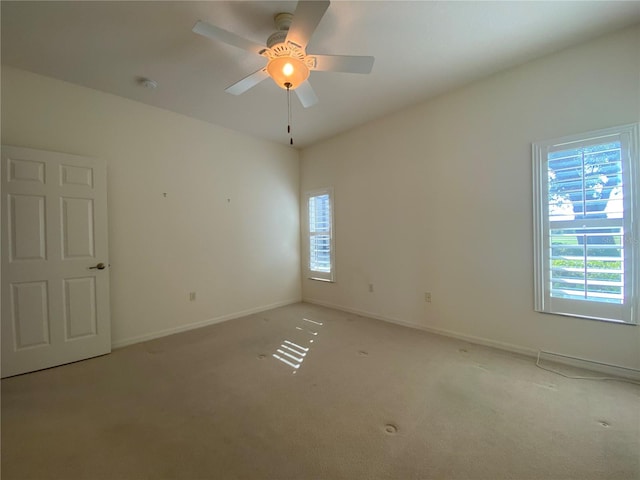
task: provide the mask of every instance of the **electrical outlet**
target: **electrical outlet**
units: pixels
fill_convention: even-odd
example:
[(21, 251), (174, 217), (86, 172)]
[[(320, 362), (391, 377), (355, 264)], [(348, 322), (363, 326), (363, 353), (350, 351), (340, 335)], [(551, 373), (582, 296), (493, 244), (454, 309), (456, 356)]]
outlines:
[(189, 299), (192, 303), (193, 302), (196, 300), (196, 292), (190, 292), (189, 295)]
[(370, 293), (374, 292), (374, 287), (373, 283), (370, 283), (368, 287), (368, 290)]
[(431, 292), (425, 292), (424, 296), (425, 302), (430, 303), (431, 303)]

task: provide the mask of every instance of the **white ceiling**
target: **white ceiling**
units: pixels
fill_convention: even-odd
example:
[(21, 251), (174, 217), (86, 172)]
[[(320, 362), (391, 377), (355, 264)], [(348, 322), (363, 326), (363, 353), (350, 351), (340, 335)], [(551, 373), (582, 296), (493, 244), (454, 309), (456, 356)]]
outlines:
[[(223, 92), (227, 86), (265, 65), (265, 58), (197, 35), (190, 30), (199, 18), (263, 45), (274, 30), (273, 17), (278, 12), (295, 12), (296, 1), (222, 2), (155, 1), (127, 2), (71, 1), (19, 2), (1, 1), (2, 63), (146, 103), (288, 145), (286, 93), (268, 79), (239, 97)], [(371, 75), (312, 72), (310, 80), (320, 102), (305, 110), (293, 95), (293, 135), (296, 148), (304, 147), (381, 116), (495, 72), (616, 29), (640, 22), (640, 1), (532, 1), (489, 2), (440, 1), (333, 1), (308, 45), (307, 54), (374, 55), (375, 63)], [(136, 81), (141, 77), (149, 77), (160, 84), (156, 90), (145, 89)]]

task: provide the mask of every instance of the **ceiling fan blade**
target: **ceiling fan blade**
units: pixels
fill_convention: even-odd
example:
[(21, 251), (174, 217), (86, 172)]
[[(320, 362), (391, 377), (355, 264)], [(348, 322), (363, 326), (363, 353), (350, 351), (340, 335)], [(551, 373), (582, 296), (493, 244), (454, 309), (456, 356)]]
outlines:
[(259, 54), (265, 47), (221, 28), (199, 20), (194, 26), (192, 30), (193, 32), (204, 36), (214, 40), (218, 40), (241, 49)]
[(352, 73), (367, 74), (371, 72), (374, 62), (374, 57), (370, 56), (353, 56), (331, 55), (311, 55), (316, 58), (316, 66), (311, 70), (322, 71), (326, 71)]
[(294, 90), (304, 108), (310, 107), (318, 103), (318, 99), (315, 93), (307, 79)]
[(316, 28), (329, 6), (330, 0), (316, 1), (299, 0), (295, 11), (293, 15), (293, 19), (287, 35), (286, 40), (294, 43), (304, 49)]
[(225, 91), (234, 95), (239, 95), (247, 91), (265, 79), (269, 77), (268, 73), (266, 68), (262, 68), (244, 78), (232, 85), (225, 89)]

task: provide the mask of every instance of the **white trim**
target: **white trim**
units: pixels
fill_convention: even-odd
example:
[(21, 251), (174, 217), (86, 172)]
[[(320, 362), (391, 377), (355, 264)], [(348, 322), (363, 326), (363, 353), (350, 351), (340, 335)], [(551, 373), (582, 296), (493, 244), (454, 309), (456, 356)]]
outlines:
[(314, 304), (347, 312), (382, 321), (439, 335), (466, 341), (472, 343), (521, 354), (533, 357), (537, 355), (538, 350), (530, 348), (502, 342), (492, 340), (482, 337), (472, 336), (449, 330), (420, 325), (395, 318), (384, 316), (371, 312), (360, 310), (315, 299), (303, 298), (303, 302)]
[[(625, 202), (629, 202), (629, 209), (631, 221), (631, 241), (634, 245), (631, 252), (632, 256), (631, 261), (633, 266), (637, 266), (640, 259), (640, 167), (640, 123), (627, 125), (629, 136), (629, 172), (628, 177), (634, 186), (629, 197)], [(633, 268), (630, 278), (632, 284), (631, 290), (635, 300), (631, 306), (632, 323), (637, 325), (640, 320), (640, 268)]]
[(112, 342), (112, 349), (120, 348), (134, 344), (143, 342), (170, 335), (208, 326), (243, 317), (249, 315), (301, 302), (301, 298), (296, 298), (258, 307), (216, 317), (206, 320), (170, 328), (147, 334), (127, 338)]
[[(384, 316), (369, 312), (310, 298), (303, 298), (301, 302), (304, 302), (359, 315), (381, 321), (455, 339), (504, 351), (518, 354), (533, 358), (537, 358), (538, 352), (545, 349), (535, 349), (518, 345), (493, 340), (483, 337), (472, 336), (449, 330), (420, 325), (415, 324), (394, 318)], [(640, 380), (640, 375), (637, 375), (632, 372), (621, 372), (603, 365), (593, 364), (591, 360), (574, 357), (573, 359), (564, 359), (561, 356), (553, 361), (556, 363), (583, 368), (593, 371), (615, 375), (619, 377), (628, 378)], [(628, 367), (620, 366), (621, 369), (637, 370)], [(578, 363), (579, 360), (585, 363)]]
[[(538, 364), (540, 363), (541, 356), (546, 355), (555, 359), (554, 362), (574, 366), (580, 368), (584, 368), (585, 363), (589, 365), (591, 370), (607, 373), (611, 373), (618, 376), (640, 380), (640, 369), (631, 368), (602, 362), (547, 351), (541, 350), (538, 352), (536, 364), (544, 369), (547, 369)], [(569, 378), (586, 379), (590, 378), (581, 376), (579, 377), (567, 377)], [(621, 374), (620, 370), (625, 370)]]
[[(534, 272), (545, 272), (544, 261), (545, 256), (541, 254), (546, 248), (544, 239), (546, 238), (543, 226), (548, 207), (547, 202), (543, 202), (545, 186), (545, 182), (542, 181), (544, 173), (544, 162), (542, 162), (542, 149), (538, 143), (533, 143), (532, 146), (533, 193), (534, 197), (533, 201), (534, 241)], [(534, 310), (541, 312), (545, 312), (545, 276), (537, 273), (534, 277)]]
[(627, 133), (633, 135), (637, 133), (638, 123), (630, 123), (612, 127), (605, 128), (577, 134), (561, 137), (549, 140), (542, 140), (536, 141), (533, 143), (548, 146), (558, 147), (579, 142), (590, 143), (594, 140)]
[[(573, 316), (622, 324), (638, 325), (638, 307), (640, 300), (640, 269), (636, 266), (639, 252), (638, 199), (640, 186), (637, 163), (638, 159), (638, 134), (639, 124), (634, 123), (548, 140), (532, 143), (534, 250), (534, 309), (539, 312)], [(621, 143), (622, 154), (629, 157), (622, 158), (624, 194), (624, 218), (617, 221), (624, 230), (625, 236), (624, 281), (623, 304), (619, 305), (600, 302), (586, 302), (579, 300), (552, 297), (550, 292), (551, 282), (548, 262), (550, 221), (548, 207), (548, 151), (590, 145), (597, 141), (607, 142), (607, 138), (617, 138)], [(584, 219), (573, 221), (553, 221), (553, 228), (562, 228), (589, 227), (593, 224), (604, 226), (615, 221)]]
[[(333, 187), (325, 187), (311, 190), (304, 192), (304, 197), (303, 220), (301, 223), (304, 229), (303, 256), (304, 254), (304, 274), (308, 279), (335, 283), (336, 272), (335, 257), (335, 219), (334, 196), (334, 191)], [(310, 245), (311, 233), (309, 227), (309, 201), (311, 197), (321, 196), (322, 195), (328, 195), (329, 199), (330, 227), (329, 235), (330, 239), (330, 272), (324, 272), (316, 271), (310, 269)]]

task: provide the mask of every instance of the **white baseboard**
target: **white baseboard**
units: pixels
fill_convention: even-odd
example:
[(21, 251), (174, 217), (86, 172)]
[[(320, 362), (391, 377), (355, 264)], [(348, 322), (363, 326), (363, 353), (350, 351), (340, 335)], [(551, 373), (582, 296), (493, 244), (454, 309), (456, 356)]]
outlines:
[[(399, 325), (424, 331), (431, 333), (448, 337), (523, 355), (534, 358), (537, 358), (539, 350), (517, 345), (493, 340), (482, 337), (472, 336), (449, 330), (419, 325), (390, 317), (382, 316), (378, 314), (314, 299), (308, 298), (303, 298), (302, 301), (307, 303), (319, 305)], [(625, 367), (611, 367), (599, 364), (587, 359), (553, 357), (553, 362), (586, 369), (619, 377), (629, 378), (635, 380), (640, 380), (640, 374)], [(550, 356), (546, 356), (545, 359), (550, 359)]]
[(119, 340), (112, 342), (112, 348), (115, 349), (138, 343), (182, 332), (224, 322), (249, 315), (300, 302), (302, 300), (298, 298), (274, 303), (237, 312), (190, 324), (177, 326), (151, 333)]
[(303, 302), (319, 305), (340, 310), (399, 325), (424, 331), (473, 343), (491, 347), (511, 352), (533, 357), (537, 356), (537, 350), (521, 346), (492, 340), (486, 338), (467, 335), (459, 333), (454, 331), (426, 326), (418, 325), (398, 319), (384, 316), (371, 312), (364, 311), (313, 299), (303, 298)]

